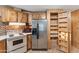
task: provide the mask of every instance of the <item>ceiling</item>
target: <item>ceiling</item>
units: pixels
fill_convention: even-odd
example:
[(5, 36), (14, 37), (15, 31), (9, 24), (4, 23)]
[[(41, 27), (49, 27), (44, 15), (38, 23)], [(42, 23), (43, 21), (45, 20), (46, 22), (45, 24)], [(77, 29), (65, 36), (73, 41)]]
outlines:
[(32, 11), (46, 11), (48, 9), (56, 9), (54, 8), (63, 9), (69, 11), (73, 11), (79, 9), (79, 5), (10, 5), (13, 7), (21, 8), (25, 10)]

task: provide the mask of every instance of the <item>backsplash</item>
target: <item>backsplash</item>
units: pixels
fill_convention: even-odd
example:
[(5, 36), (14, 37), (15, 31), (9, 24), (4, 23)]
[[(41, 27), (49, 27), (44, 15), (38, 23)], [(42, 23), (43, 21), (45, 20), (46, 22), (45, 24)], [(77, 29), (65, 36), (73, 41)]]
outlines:
[(24, 26), (22, 26), (13, 25), (9, 26), (6, 26), (6, 30), (23, 30)]
[(15, 34), (22, 33), (23, 27), (25, 26), (19, 26), (15, 25), (17, 26), (13, 25), (15, 26), (7, 26), (6, 29), (7, 35), (11, 34)]
[[(6, 25), (4, 26), (0, 26), (0, 37), (1, 35), (5, 35), (8, 34), (6, 35), (15, 34), (22, 33), (24, 29), (26, 26), (24, 26), (12, 25), (8, 26), (10, 25)], [(26, 30), (31, 30), (31, 26), (28, 26), (30, 27), (25, 29)]]
[(6, 35), (13, 34), (22, 33), (23, 27), (24, 26), (0, 26), (0, 36), (4, 35), (8, 34)]
[(0, 36), (5, 35), (6, 35), (6, 31), (5, 26), (0, 26)]
[(22, 30), (7, 30), (6, 33), (7, 31), (7, 35), (14, 34), (22, 33)]

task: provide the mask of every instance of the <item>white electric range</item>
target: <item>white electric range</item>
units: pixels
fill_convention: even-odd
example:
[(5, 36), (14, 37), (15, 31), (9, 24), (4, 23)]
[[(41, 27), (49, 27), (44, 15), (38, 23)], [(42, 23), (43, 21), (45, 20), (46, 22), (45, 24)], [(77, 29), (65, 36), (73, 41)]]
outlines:
[(26, 48), (27, 43), (26, 45), (27, 40), (25, 39), (27, 39), (25, 35), (22, 35), (16, 34), (12, 36), (9, 36), (9, 38), (7, 38), (7, 53), (22, 53), (27, 51), (27, 46)]

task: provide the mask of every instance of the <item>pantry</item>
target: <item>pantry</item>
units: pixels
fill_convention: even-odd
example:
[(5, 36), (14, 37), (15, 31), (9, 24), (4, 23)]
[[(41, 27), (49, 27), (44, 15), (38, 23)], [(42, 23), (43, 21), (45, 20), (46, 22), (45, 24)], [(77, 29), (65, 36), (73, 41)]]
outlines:
[[(65, 52), (70, 52), (70, 49), (71, 49), (71, 13), (69, 11), (64, 11), (63, 9), (50, 9), (50, 10), (48, 10), (47, 15), (48, 16), (48, 28), (51, 28), (47, 30), (49, 31), (49, 34), (48, 37), (50, 38), (48, 39), (49, 40), (48, 43), (49, 43), (49, 49), (51, 49), (51, 48), (53, 49), (53, 48), (57, 48), (57, 49)], [(54, 47), (52, 48), (52, 47)], [(54, 43), (54, 44), (53, 44)]]

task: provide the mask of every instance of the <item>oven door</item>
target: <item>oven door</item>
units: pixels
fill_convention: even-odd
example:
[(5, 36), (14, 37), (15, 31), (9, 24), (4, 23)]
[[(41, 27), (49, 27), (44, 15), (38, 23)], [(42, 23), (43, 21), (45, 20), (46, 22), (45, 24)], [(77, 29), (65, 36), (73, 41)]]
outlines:
[(7, 52), (15, 51), (16, 50), (21, 48), (26, 47), (26, 37), (24, 36), (18, 36), (18, 37), (7, 39)]

